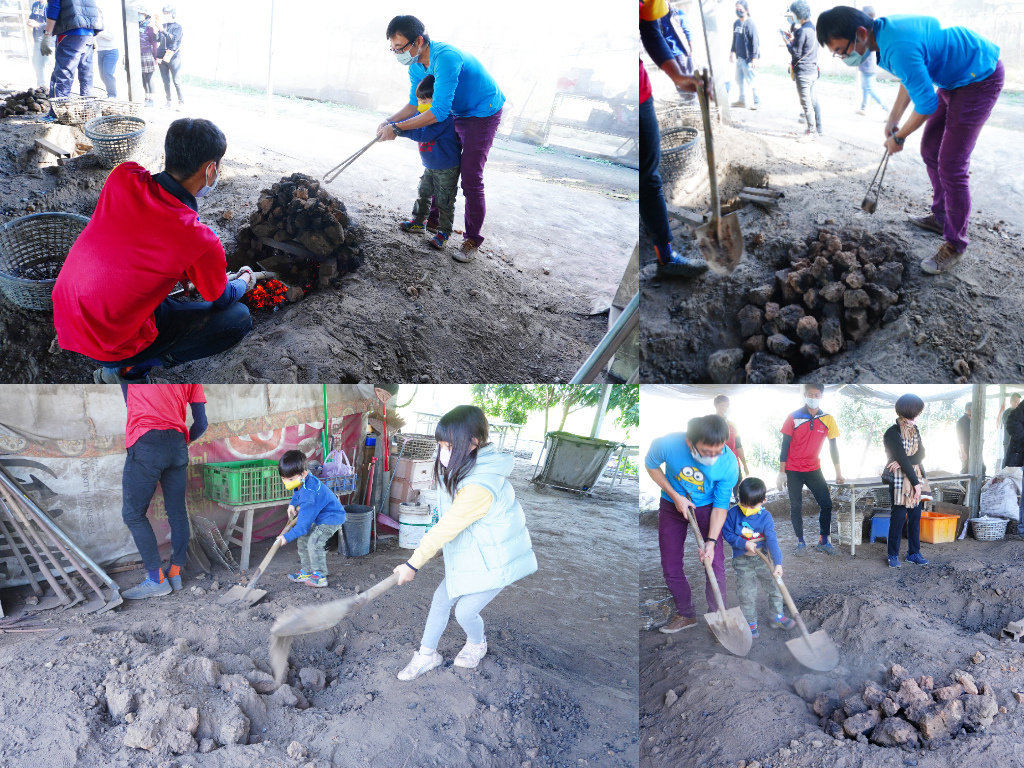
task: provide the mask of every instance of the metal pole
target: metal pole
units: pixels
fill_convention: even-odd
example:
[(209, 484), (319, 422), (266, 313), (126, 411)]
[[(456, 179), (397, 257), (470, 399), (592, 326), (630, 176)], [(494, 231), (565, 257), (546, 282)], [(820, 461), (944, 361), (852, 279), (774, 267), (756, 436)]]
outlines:
[(637, 292), (593, 352), (573, 377), (569, 383), (574, 384), (592, 383), (614, 355), (618, 349), (639, 325), (639, 292)]
[[(997, 470), (1003, 468), (1003, 464), (1005, 456), (1004, 453), (1005, 432), (1004, 421), (1007, 411), (1003, 410), (998, 416), (997, 433), (997, 446), (998, 455), (995, 465)], [(999, 387), (999, 399), (1001, 406), (1005, 404), (1006, 396), (1006, 385), (1002, 383)]]
[(981, 490), (984, 479), (983, 458), (983, 441), (985, 410), (985, 384), (973, 384), (968, 472), (973, 476), (969, 491), (970, 495), (969, 505), (971, 510), (971, 518), (979, 515)]
[(266, 109), (268, 115), (273, 113), (272, 101), (273, 91), (273, 40), (274, 12), (275, 0), (271, 0), (270, 5), (270, 29), (268, 47), (268, 63), (267, 86), (267, 105)]
[(590, 437), (595, 439), (599, 438), (604, 418), (608, 408), (612, 386), (611, 384), (603, 384), (600, 399), (597, 408), (597, 412), (592, 429)]

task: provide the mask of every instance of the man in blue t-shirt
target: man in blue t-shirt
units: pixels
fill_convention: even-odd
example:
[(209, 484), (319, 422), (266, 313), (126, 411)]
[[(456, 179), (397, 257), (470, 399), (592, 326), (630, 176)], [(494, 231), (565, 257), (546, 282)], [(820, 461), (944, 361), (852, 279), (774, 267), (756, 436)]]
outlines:
[[(501, 119), (505, 97), (493, 78), (475, 57), (451, 45), (431, 40), (422, 22), (414, 16), (404, 15), (392, 18), (386, 33), (390, 48), (399, 63), (409, 68), (411, 86), (408, 103), (379, 125), (377, 136), (383, 141), (395, 139), (393, 125), (397, 124), (402, 131), (426, 127), (454, 115), (454, 126), (462, 145), (460, 169), (465, 205), (465, 227), (463, 244), (452, 255), (455, 260), (465, 263), (472, 262), (484, 239), (481, 232), (486, 212), (483, 177), (484, 167)], [(418, 114), (417, 85), (428, 74), (435, 77), (433, 100), (429, 110)], [(435, 227), (440, 216), (436, 206), (432, 206), (427, 223)]]
[[(645, 457), (646, 471), (662, 490), (659, 512), (659, 544), (662, 566), (667, 586), (675, 599), (677, 613), (660, 631), (664, 633), (674, 633), (696, 624), (696, 615), (683, 566), (684, 546), (689, 524), (687, 513), (692, 512), (706, 544), (704, 551), (697, 551), (701, 561), (711, 561), (719, 589), (724, 599), (726, 594), (724, 550), (718, 542), (739, 473), (737, 459), (726, 443), (730, 434), (727, 422), (717, 414), (690, 419), (686, 432), (666, 435), (653, 441)], [(706, 584), (706, 597), (710, 612), (718, 609), (711, 583), (709, 578)]]
[[(971, 206), (969, 175), (971, 153), (1003, 87), (1004, 73), (999, 46), (965, 27), (944, 27), (933, 17), (896, 15), (873, 20), (862, 11), (842, 5), (819, 15), (817, 25), (817, 41), (850, 66), (859, 66), (870, 51), (877, 53), (880, 67), (899, 78), (901, 85), (884, 130), (885, 143), (890, 155), (902, 150), (906, 138), (924, 125), (920, 150), (933, 187), (932, 215), (909, 220), (915, 225), (945, 238), (937, 253), (921, 262), (922, 271), (934, 275), (951, 270), (960, 260), (969, 243), (967, 233)], [(914, 104), (910, 116), (901, 127), (900, 121), (909, 105)]]

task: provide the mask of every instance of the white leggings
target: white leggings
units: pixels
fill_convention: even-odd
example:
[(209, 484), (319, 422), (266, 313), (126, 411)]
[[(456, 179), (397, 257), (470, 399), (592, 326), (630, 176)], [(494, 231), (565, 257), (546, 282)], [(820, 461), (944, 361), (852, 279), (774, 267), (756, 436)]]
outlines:
[(484, 642), (484, 624), (479, 612), (498, 595), (502, 588), (465, 595), (455, 599), (449, 598), (444, 578), (434, 592), (421, 643), (424, 648), (435, 649), (449, 621), (452, 607), (454, 606), (456, 619), (467, 635), (469, 642), (477, 644)]

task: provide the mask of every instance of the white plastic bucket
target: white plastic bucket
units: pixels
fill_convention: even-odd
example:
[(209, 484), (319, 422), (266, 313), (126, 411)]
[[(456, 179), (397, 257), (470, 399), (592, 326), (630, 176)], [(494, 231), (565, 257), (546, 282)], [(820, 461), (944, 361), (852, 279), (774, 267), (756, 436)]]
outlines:
[(432, 509), (425, 504), (402, 503), (400, 508), (399, 521), (399, 548), (416, 549), (425, 533), (432, 527)]
[(418, 497), (420, 505), (426, 505), (429, 507), (433, 524), (438, 521), (438, 489), (421, 489)]

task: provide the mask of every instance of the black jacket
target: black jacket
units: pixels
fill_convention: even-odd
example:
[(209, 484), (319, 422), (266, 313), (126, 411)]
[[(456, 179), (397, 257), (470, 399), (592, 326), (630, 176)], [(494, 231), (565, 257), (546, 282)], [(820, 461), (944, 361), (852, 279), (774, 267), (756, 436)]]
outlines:
[(738, 58), (745, 59), (748, 63), (760, 57), (758, 34), (754, 23), (748, 17), (742, 20), (738, 19), (734, 22), (732, 52)]
[(62, 0), (58, 17), (55, 22), (54, 35), (62, 35), (74, 29), (90, 29), (96, 32), (102, 31), (104, 27), (102, 13), (96, 0)]
[[(894, 424), (883, 434), (883, 443), (886, 453), (886, 465), (895, 459), (899, 463), (904, 475), (912, 485), (916, 485), (920, 482), (913, 467), (922, 463), (925, 456), (925, 450), (918, 431), (919, 449), (913, 456), (908, 456), (904, 447), (900, 429), (898, 424)], [(924, 472), (922, 467), (922, 477)]]
[(1015, 467), (1024, 466), (1024, 407), (1019, 406), (1010, 411), (1006, 421), (1006, 431), (1009, 436), (1009, 440), (1004, 459), (1004, 466)]
[(793, 42), (787, 45), (792, 58), (792, 67), (797, 76), (817, 75), (817, 63), (818, 45), (814, 25), (808, 21), (795, 30)]

